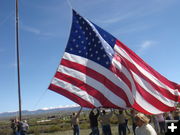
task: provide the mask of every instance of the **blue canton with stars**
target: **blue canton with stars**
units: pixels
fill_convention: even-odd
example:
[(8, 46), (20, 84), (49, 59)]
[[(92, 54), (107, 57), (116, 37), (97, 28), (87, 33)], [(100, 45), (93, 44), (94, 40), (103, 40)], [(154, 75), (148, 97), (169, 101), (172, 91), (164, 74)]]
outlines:
[(96, 33), (86, 20), (73, 10), (73, 19), (72, 24), (71, 31), (68, 43), (65, 51), (71, 54), (77, 55), (91, 60), (107, 68), (109, 68), (111, 64), (111, 61), (114, 55), (114, 50), (113, 50), (116, 40), (114, 37), (99, 27), (97, 25), (93, 24), (94, 26), (101, 36), (106, 42), (100, 40)]

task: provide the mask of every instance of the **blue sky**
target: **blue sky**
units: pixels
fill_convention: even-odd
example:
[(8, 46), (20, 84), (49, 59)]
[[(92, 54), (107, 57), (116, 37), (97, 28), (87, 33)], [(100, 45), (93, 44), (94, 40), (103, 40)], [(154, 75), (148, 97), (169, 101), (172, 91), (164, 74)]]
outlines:
[[(134, 51), (145, 61), (160, 73), (169, 79), (177, 83), (180, 83), (180, 22), (180, 1), (178, 0), (126, 0), (68, 0), (72, 4), (70, 6), (66, 0), (19, 0), (20, 36), (21, 75), (22, 107), (23, 110), (35, 110), (41, 108), (48, 108), (76, 104), (60, 95), (47, 89), (56, 70), (64, 51), (70, 32), (72, 13), (71, 15), (71, 6), (79, 13), (112, 34)], [(16, 62), (15, 29), (15, 1), (9, 0), (0, 0), (0, 108), (1, 106), (0, 112), (14, 111), (18, 110), (17, 66)]]

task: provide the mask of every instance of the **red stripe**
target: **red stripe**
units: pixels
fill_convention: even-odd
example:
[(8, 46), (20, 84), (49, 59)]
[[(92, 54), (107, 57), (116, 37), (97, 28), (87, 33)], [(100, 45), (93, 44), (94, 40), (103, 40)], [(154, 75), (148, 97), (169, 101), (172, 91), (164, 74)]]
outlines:
[(121, 88), (116, 85), (106, 77), (103, 75), (83, 65), (79, 64), (78, 63), (63, 59), (62, 58), (61, 64), (67, 67), (74, 69), (83, 73), (91, 77), (100, 82), (104, 85), (115, 94), (125, 101), (128, 107), (130, 107), (131, 106), (129, 102), (128, 98), (126, 94)]
[(132, 59), (140, 66), (148, 72), (154, 76), (159, 80), (168, 86), (173, 89), (175, 89), (175, 88), (177, 84), (171, 81), (170, 81), (166, 78), (153, 69), (153, 68), (146, 63), (137, 55), (130, 49), (121, 42), (117, 40), (116, 44), (121, 48), (126, 51), (126, 52), (131, 58)]
[(55, 77), (66, 82), (70, 83), (75, 86), (79, 88), (84, 91), (85, 91), (90, 95), (94, 97), (105, 107), (119, 108), (119, 107), (110, 102), (104, 95), (97, 90), (92, 87), (89, 85), (80, 80), (78, 80), (78, 79), (71, 76), (65, 74), (61, 72), (56, 72)]
[[(180, 91), (180, 84), (176, 86), (176, 88), (178, 91), (179, 93)], [(179, 94), (178, 101), (179, 103), (180, 101), (180, 96)]]
[(139, 92), (144, 99), (149, 103), (160, 110), (164, 112), (166, 112), (171, 111), (175, 109), (175, 107), (170, 107), (160, 101), (153, 96), (145, 90), (136, 82), (135, 83), (136, 87)]
[(122, 56), (124, 61), (122, 64), (123, 65), (126, 67), (127, 67), (134, 72), (140, 77), (144, 79), (146, 81), (156, 90), (160, 93), (167, 98), (177, 102), (178, 100), (178, 96), (174, 95), (169, 91), (168, 90), (161, 87), (160, 87), (153, 82), (138, 70), (136, 66), (130, 62), (125, 58)]
[(69, 92), (66, 90), (53, 84), (50, 84), (49, 88), (47, 89), (50, 89), (66, 97), (75, 102), (81, 106), (91, 108), (95, 108), (95, 106), (85, 100), (84, 100), (76, 95), (70, 92)]

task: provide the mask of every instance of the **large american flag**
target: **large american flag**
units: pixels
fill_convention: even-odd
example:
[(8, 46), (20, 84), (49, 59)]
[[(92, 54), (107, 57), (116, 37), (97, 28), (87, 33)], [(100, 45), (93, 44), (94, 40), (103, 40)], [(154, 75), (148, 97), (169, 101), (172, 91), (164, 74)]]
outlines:
[(146, 63), (131, 50), (117, 39), (93, 23), (82, 17), (77, 12), (73, 10), (73, 14), (72, 25), (69, 40), (63, 57), (49, 87), (49, 89), (54, 91), (66, 97), (84, 107), (93, 108), (97, 107), (118, 108), (133, 108), (141, 112), (148, 114), (157, 114), (174, 110), (178, 102), (180, 102), (180, 87), (175, 83), (170, 81), (161, 75)]

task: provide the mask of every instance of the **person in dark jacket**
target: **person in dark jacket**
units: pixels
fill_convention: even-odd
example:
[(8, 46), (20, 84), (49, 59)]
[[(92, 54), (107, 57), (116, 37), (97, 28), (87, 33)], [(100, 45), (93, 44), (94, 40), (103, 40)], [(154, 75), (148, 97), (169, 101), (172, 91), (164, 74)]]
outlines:
[(16, 135), (16, 131), (17, 127), (16, 125), (16, 121), (17, 120), (13, 119), (11, 121), (11, 127), (13, 131), (13, 135)]
[(90, 135), (99, 135), (98, 123), (99, 109), (96, 109), (97, 111), (96, 115), (94, 112), (94, 109), (92, 109), (89, 115), (90, 125), (92, 132), (91, 131)]

